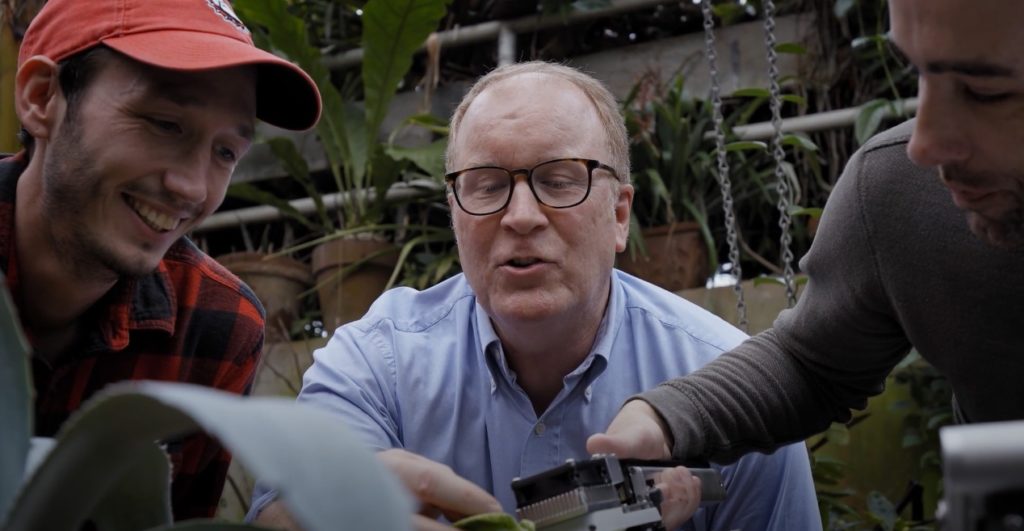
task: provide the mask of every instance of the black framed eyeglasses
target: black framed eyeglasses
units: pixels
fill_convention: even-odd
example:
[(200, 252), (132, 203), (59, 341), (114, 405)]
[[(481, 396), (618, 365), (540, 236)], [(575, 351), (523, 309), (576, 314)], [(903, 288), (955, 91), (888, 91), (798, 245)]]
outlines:
[(586, 200), (589, 195), (595, 169), (605, 170), (618, 180), (618, 176), (613, 168), (593, 159), (566, 158), (543, 162), (529, 169), (510, 170), (495, 166), (474, 167), (446, 174), (444, 178), (454, 194), (459, 207), (468, 214), (480, 216), (493, 214), (506, 208), (510, 202), (515, 184), (515, 176), (521, 174), (526, 176), (527, 184), (538, 202), (549, 207), (561, 209), (577, 206)]

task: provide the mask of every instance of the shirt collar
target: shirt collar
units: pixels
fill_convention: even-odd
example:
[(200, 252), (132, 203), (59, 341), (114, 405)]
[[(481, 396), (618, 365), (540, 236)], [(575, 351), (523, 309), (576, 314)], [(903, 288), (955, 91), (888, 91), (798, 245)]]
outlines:
[(119, 351), (128, 347), (131, 332), (137, 330), (163, 331), (170, 335), (174, 333), (177, 310), (177, 304), (166, 264), (162, 259), (156, 270), (152, 273), (141, 277), (119, 281), (103, 300), (96, 305), (101, 310), (99, 324), (100, 337), (96, 338), (106, 347), (113, 351)]
[[(177, 303), (165, 259), (160, 261), (157, 271), (135, 279), (122, 279), (93, 307), (99, 326), (94, 341), (100, 343), (97, 347), (119, 352), (129, 345), (129, 333), (133, 330), (161, 330), (170, 334), (174, 333)], [(18, 268), (14, 236), (15, 204), (17, 181), (29, 162), (22, 151), (13, 157), (0, 159), (0, 264), (5, 274), (12, 273), (7, 280), (7, 287), (16, 294)], [(173, 245), (169, 253), (187, 251), (190, 244), (183, 239)]]
[[(614, 272), (611, 276), (609, 301), (600, 325), (592, 350), (579, 366), (566, 376), (567, 379), (575, 379), (587, 373), (591, 367), (597, 365), (591, 380), (602, 372), (608, 363), (615, 337), (623, 322), (624, 308), (624, 291)], [(491, 373), (492, 381), (503, 379), (510, 384), (515, 383), (515, 375), (510, 368), (499, 338), (487, 313), (477, 300), (475, 307), (475, 322), (480, 350), (484, 354), (487, 366)], [(492, 391), (496, 388), (492, 384)]]

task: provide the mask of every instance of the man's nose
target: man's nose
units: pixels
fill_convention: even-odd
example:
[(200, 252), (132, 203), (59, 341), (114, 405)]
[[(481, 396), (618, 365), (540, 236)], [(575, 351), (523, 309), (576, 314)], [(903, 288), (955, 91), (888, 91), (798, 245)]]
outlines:
[(527, 233), (547, 223), (547, 217), (542, 210), (542, 206), (534, 195), (524, 175), (517, 177), (513, 182), (512, 196), (502, 218), (502, 224), (517, 232)]
[(919, 166), (929, 167), (956, 164), (965, 161), (970, 155), (970, 140), (964, 129), (964, 123), (959, 119), (958, 104), (945, 94), (953, 87), (933, 88), (923, 78), (919, 84), (919, 106), (917, 111), (915, 127), (907, 149), (909, 158)]
[(209, 158), (197, 149), (190, 153), (183, 153), (179, 159), (170, 164), (165, 172), (163, 181), (164, 187), (176, 200), (195, 205), (202, 204), (206, 199), (208, 175), (210, 169)]

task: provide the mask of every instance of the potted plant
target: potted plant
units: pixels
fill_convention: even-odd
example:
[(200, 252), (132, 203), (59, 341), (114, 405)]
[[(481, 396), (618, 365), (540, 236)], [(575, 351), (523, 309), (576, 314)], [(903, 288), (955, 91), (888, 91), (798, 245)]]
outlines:
[[(335, 217), (324, 200), (325, 194), (314, 185), (308, 166), (289, 139), (271, 139), (271, 148), (292, 176), (301, 182), (317, 207), (315, 217), (302, 222), (322, 236), (302, 245), (313, 248), (312, 261), (326, 329), (359, 318), (384, 288), (394, 282), (399, 257), (408, 253), (394, 243), (392, 234), (409, 228), (385, 222), (388, 206), (385, 201), (388, 190), (397, 182), (420, 178), (438, 178), (443, 172), (444, 139), (419, 148), (396, 147), (392, 137), (385, 141), (380, 140), (381, 126), (397, 88), (411, 66), (413, 56), (445, 14), (449, 0), (370, 0), (362, 9), (363, 30), (361, 40), (365, 58), (361, 69), (362, 108), (336, 88), (326, 67), (321, 63), (321, 51), (310, 44), (304, 20), (290, 13), (286, 1), (237, 0), (234, 9), (253, 29), (255, 43), (300, 64), (317, 82), (323, 99), (323, 113), (315, 131), (326, 158), (334, 190), (343, 194)], [(417, 227), (418, 241), (451, 239), (445, 228)], [(408, 122), (443, 131), (437, 120), (417, 115)], [(302, 216), (278, 199), (275, 204), (294, 220)]]
[[(246, 283), (250, 287), (262, 304), (266, 313), (266, 342), (271, 343), (291, 340), (292, 325), (300, 315), (302, 298), (303, 293), (313, 285), (313, 279), (309, 265), (285, 253), (276, 252), (268, 236), (269, 230), (264, 230), (259, 244), (254, 244), (247, 228), (243, 223), (241, 230), (244, 249), (217, 256), (216, 260)], [(291, 239), (291, 227), (286, 225), (285, 236), (283, 246), (288, 246)]]
[[(649, 72), (639, 79), (624, 102), (623, 108), (629, 132), (635, 194), (632, 213), (630, 244), (616, 262), (619, 268), (673, 291), (704, 285), (710, 273), (717, 269), (719, 243), (714, 235), (724, 233), (721, 190), (717, 177), (717, 159), (711, 103), (684, 94), (684, 78), (678, 75), (663, 85), (655, 74)], [(740, 100), (725, 116), (723, 126), (730, 169), (734, 209), (742, 219), (757, 219), (769, 224), (777, 217), (774, 183), (774, 163), (763, 142), (737, 140), (732, 131), (733, 126), (747, 123), (767, 99), (767, 90), (750, 89), (734, 93)], [(791, 134), (785, 136), (784, 143), (808, 151), (817, 149), (805, 137)], [(747, 255), (769, 268), (774, 266), (758, 255), (740, 236), (740, 244)], [(783, 168), (792, 175), (792, 164), (786, 163)]]
[(665, 87), (654, 73), (648, 72), (637, 81), (623, 105), (630, 138), (630, 154), (634, 169), (632, 177), (636, 190), (632, 212), (630, 245), (617, 262), (618, 267), (671, 291), (702, 285), (715, 264), (714, 244), (708, 224), (708, 207), (718, 187), (712, 170), (714, 163), (713, 143), (706, 142), (703, 135), (713, 127), (710, 108), (702, 102), (684, 97), (682, 77), (677, 77)]

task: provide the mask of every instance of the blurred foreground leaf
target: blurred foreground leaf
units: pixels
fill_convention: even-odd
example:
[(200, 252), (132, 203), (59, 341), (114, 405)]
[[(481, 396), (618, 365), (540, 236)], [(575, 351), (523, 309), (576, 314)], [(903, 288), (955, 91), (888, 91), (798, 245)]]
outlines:
[(535, 531), (535, 525), (529, 520), (517, 521), (512, 515), (505, 513), (487, 513), (478, 515), (471, 516), (458, 521), (453, 524), (455, 528), (467, 531)]

